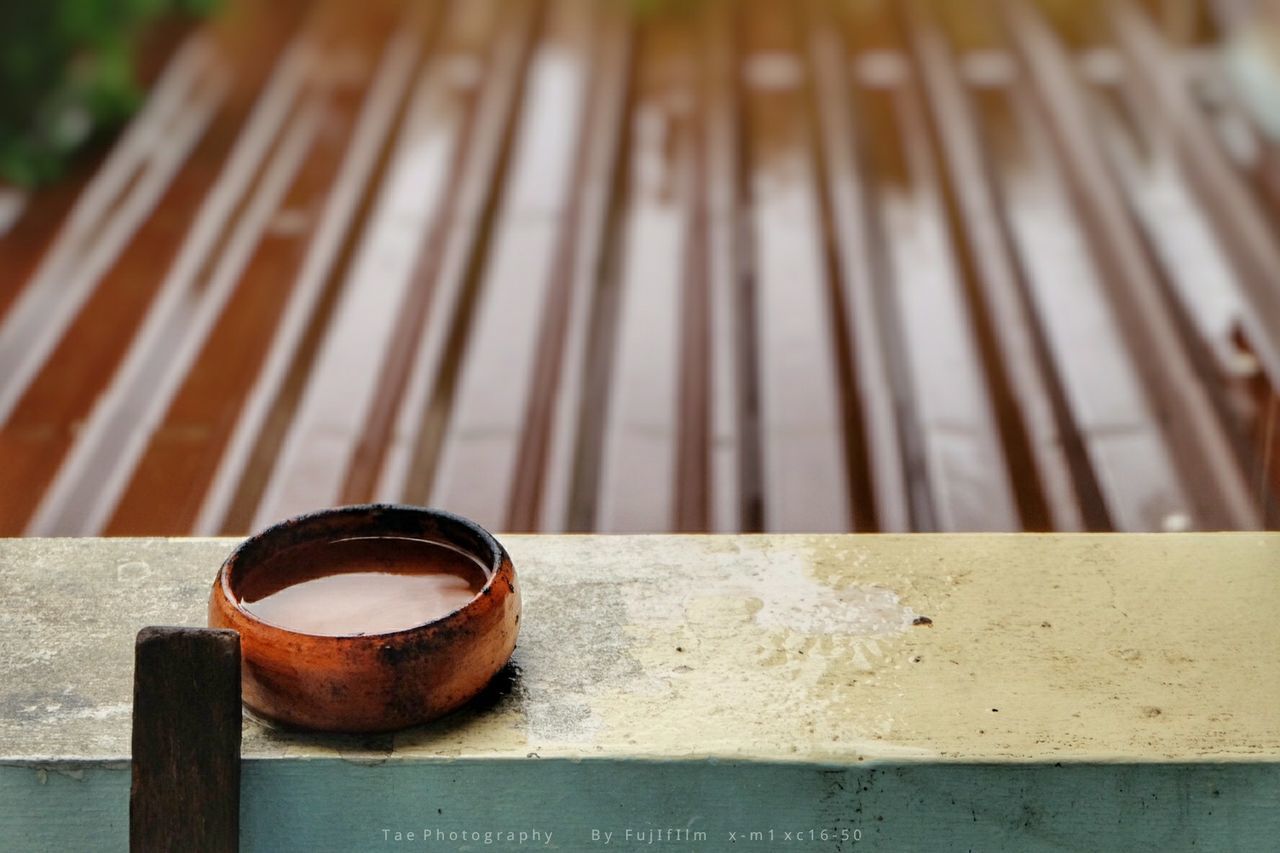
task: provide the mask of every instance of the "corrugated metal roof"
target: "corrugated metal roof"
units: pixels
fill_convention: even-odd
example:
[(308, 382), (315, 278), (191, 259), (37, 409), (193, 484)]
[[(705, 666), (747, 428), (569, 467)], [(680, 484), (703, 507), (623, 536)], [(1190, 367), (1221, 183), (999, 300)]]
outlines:
[(175, 48), (144, 109), (93, 169), (18, 202), (0, 241), (0, 535), (236, 533), (316, 506), (383, 499), (446, 506), (497, 530), (1154, 530), (1277, 526), (1272, 490), (1280, 481), (1280, 151), (1224, 80), (1222, 46), (1235, 3), (1075, 4), (1075, 15), (1027, 3), (694, 1), (636, 15), (628, 3), (596, 0), (239, 3)]

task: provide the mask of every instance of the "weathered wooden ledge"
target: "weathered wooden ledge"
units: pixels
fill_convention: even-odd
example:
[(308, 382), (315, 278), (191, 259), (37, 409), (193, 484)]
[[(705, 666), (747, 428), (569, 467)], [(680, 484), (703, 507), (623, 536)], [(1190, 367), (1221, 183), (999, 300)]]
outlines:
[[(782, 849), (784, 832), (805, 832), (805, 849), (851, 849), (856, 838), (892, 849), (1186, 849), (1269, 849), (1280, 827), (1280, 534), (1050, 535), (503, 537), (523, 578), (526, 616), (514, 666), (480, 706), (425, 729), (379, 738), (317, 737), (245, 724), (242, 835), (247, 850), (514, 847), (483, 832), (552, 832), (551, 849), (592, 849), (611, 831), (613, 847), (637, 847), (635, 832), (703, 831), (686, 849)], [(12, 849), (122, 849), (126, 843), (133, 636), (148, 624), (203, 624), (209, 584), (233, 539), (30, 539), (0, 541), (0, 827)], [(482, 833), (465, 839), (421, 841), (422, 830)], [(417, 834), (398, 845), (394, 832)]]

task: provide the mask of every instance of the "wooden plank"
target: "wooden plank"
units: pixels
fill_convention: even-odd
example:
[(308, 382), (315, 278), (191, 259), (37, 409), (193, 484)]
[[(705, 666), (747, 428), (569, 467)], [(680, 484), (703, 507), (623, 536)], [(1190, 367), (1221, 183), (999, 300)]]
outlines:
[(582, 421), (582, 408), (591, 404), (585, 394), (592, 317), (611, 231), (614, 193), (618, 192), (621, 152), (629, 109), (633, 59), (633, 27), (628, 11), (604, 7), (596, 51), (595, 74), (583, 126), (573, 182), (573, 194), (563, 214), (564, 224), (559, 236), (549, 284), (548, 303), (539, 333), (538, 352), (504, 529), (561, 531), (567, 527), (573, 475), (578, 455), (577, 437)]
[(262, 232), (223, 307), (154, 431), (111, 515), (105, 531), (113, 535), (143, 532), (182, 534), (191, 531), (243, 405), (264, 362), (274, 332), (294, 293), (294, 285), (351, 135), (363, 89), (372, 75), (372, 63), (355, 61), (357, 37), (330, 5), (323, 7), (311, 23), (305, 46), (309, 54), (305, 109), (320, 108), (323, 130), (312, 139), (304, 162)]
[(1280, 220), (1280, 142), (1262, 127), (1256, 112), (1250, 109), (1226, 63), (1215, 52), (1197, 57), (1187, 72), (1195, 107), (1201, 111), (1210, 126), (1210, 132), (1250, 192), (1256, 196), (1264, 213), (1273, 224)]
[(531, 60), (524, 103), (512, 154), (511, 169), (477, 294), (477, 303), (448, 415), (446, 431), (430, 487), (430, 503), (450, 507), (493, 528), (503, 528), (510, 510), (524, 425), (535, 380), (541, 326), (547, 311), (554, 309), (549, 297), (561, 233), (575, 224), (564, 214), (572, 205), (589, 123), (586, 119), (595, 64), (593, 42), (599, 31), (600, 13), (590, 1), (561, 0), (548, 8), (542, 38)]
[(418, 331), (410, 323), (430, 306), (430, 284), (413, 276), (421, 252), (430, 250), (433, 235), (447, 228), (452, 200), (456, 197), (457, 153), (465, 143), (466, 88), (455, 88), (441, 71), (449, 49), (447, 23), (435, 17), (410, 28), (419, 33), (429, 27), (429, 55), (423, 62), (407, 104), (405, 117), (367, 222), (360, 224), (360, 241), (313, 364), (258, 509), (255, 526), (340, 502), (353, 468), (358, 465), (371, 476), (375, 470), (361, 452), (365, 424), (392, 404), (379, 378), (407, 370)]
[[(515, 124), (520, 111), (529, 59), (538, 26), (540, 6), (527, 2), (501, 8), (510, 13), (498, 15), (496, 7), (486, 9), (480, 4), (467, 5), (468, 13), (499, 18), (487, 21), (485, 43), (470, 48), (476, 55), (483, 51), (484, 79), (468, 118), (468, 140), (461, 165), (454, 218), (440, 237), (441, 245), (424, 244), (414, 275), (432, 292), (431, 307), (420, 323), (417, 346), (408, 375), (383, 377), (386, 396), (391, 396), (391, 382), (400, 382), (401, 399), (393, 400), (394, 424), (372, 419), (366, 425), (362, 442), (368, 468), (358, 472), (354, 459), (344, 492), (344, 500), (357, 500), (371, 494), (381, 501), (426, 503), (443, 433), (443, 414), (460, 365), (460, 352), (469, 326), (477, 279), (484, 265), (489, 237), (502, 195)], [(377, 477), (369, 493), (371, 477)]]
[(851, 458), (838, 364), (846, 356), (840, 351), (834, 322), (832, 273), (822, 243), (822, 213), (816, 194), (813, 143), (806, 89), (807, 69), (800, 50), (797, 22), (790, 8), (754, 3), (747, 5), (743, 49), (744, 127), (755, 273), (754, 281), (756, 354), (763, 480), (763, 527), (767, 530), (844, 530), (852, 525)]
[(233, 853), (239, 849), (241, 710), (240, 681), (240, 636), (233, 631), (151, 626), (140, 631), (136, 639), (132, 727), (132, 783), (129, 812), (130, 850), (140, 853), (162, 850), (181, 850)]
[(211, 110), (209, 87), (202, 85), (219, 64), (208, 32), (192, 35), (176, 53), (145, 106), (125, 132), (70, 213), (68, 219), (17, 298), (0, 330), (0, 374), (5, 378), (0, 390), (0, 423), (5, 421), (91, 294), (100, 276), (112, 265), (159, 200), (174, 172), (181, 168)]
[(132, 339), (127, 353), (85, 422), (26, 530), (32, 535), (99, 533), (112, 513), (142, 452), (235, 288), (317, 135), (320, 111), (315, 98), (295, 112), (306, 69), (303, 39), (290, 43), (240, 132), (219, 176), (210, 189)]
[[(440, 363), (451, 328), (465, 324), (463, 283), (468, 280), (469, 263), (458, 264), (459, 237), (463, 237), (463, 257), (474, 258), (482, 228), (476, 227), (468, 208), (475, 204), (477, 171), (482, 174), (481, 198), (495, 197), (500, 189), (491, 172), (501, 165), (508, 118), (514, 110), (514, 93), (519, 91), (526, 43), (518, 37), (528, 29), (529, 5), (521, 4), (504, 22), (516, 36), (498, 36), (498, 9), (491, 3), (452, 6), (440, 42), (423, 75), (439, 76), (446, 83), (447, 99), (440, 109), (456, 121), (444, 185), (429, 224), (417, 246), (405, 299), (399, 312), (355, 446), (346, 465), (340, 500), (344, 503), (364, 503), (373, 499), (390, 457), (409, 453), (413, 427), (400, 423), (409, 410), (419, 413), (439, 377), (424, 364)], [(511, 50), (511, 56), (493, 55), (493, 61), (485, 64), (481, 48), (487, 44), (493, 49)], [(391, 466), (409, 468), (408, 459), (396, 459)], [(507, 101), (494, 114), (494, 96)], [(388, 500), (402, 500), (398, 493)]]
[[(537, 455), (522, 462), (521, 476), (527, 493), (537, 482), (537, 505), (520, 510), (521, 490), (513, 492), (511, 525), (517, 530), (529, 526), (513, 513), (537, 513), (539, 530), (550, 532), (592, 529), (597, 510), (597, 492), (604, 431), (605, 401), (608, 395), (618, 307), (617, 268), (623, 240), (621, 222), (626, 193), (625, 176), (627, 129), (632, 109), (635, 28), (626, 9), (620, 14), (615, 10), (601, 39), (606, 62), (596, 83), (593, 141), (589, 148), (576, 229), (580, 231), (572, 267), (572, 291), (565, 321), (563, 353), (547, 437), (526, 429), (524, 447)], [(531, 416), (537, 408), (531, 400)]]
[(996, 424), (1009, 464), (1023, 526), (1028, 529), (1080, 530), (1085, 523), (1073, 473), (1065, 451), (1074, 430), (1052, 363), (1048, 360), (1040, 320), (1028, 307), (1024, 272), (1011, 246), (1008, 220), (991, 178), (992, 162), (950, 42), (931, 9), (917, 1), (903, 4), (907, 34), (929, 111), (936, 151), (944, 168), (943, 195), (951, 230), (959, 235), (952, 243), (967, 284), (968, 304), (996, 415)]
[[(146, 169), (85, 260), (75, 271), (64, 291), (50, 296), (38, 281), (28, 288), (8, 318), (2, 342), (6, 381), (0, 403), (0, 417), (6, 425), (30, 416), (22, 407), (49, 389), (40, 387), (48, 374), (68, 371), (68, 351), (84, 352), (76, 340), (84, 334), (82, 327), (86, 314), (97, 317), (102, 306), (101, 280), (138, 257), (137, 242), (155, 237), (155, 210), (169, 198), (179, 199), (199, 181), (179, 173), (188, 156), (217, 161), (219, 152), (200, 154), (197, 144), (223, 97), (223, 81), (206, 79), (190, 97), (166, 138), (172, 143)], [(148, 295), (145, 288), (141, 294), (132, 293), (117, 301), (117, 318), (127, 323), (140, 309), (137, 303)], [(153, 241), (153, 250), (162, 258), (170, 251), (166, 240), (161, 239)], [(121, 338), (115, 348), (125, 346), (130, 325), (111, 329)], [(181, 222), (188, 214), (180, 203), (167, 211)], [(99, 370), (113, 362), (101, 358), (92, 365)], [(105, 378), (98, 376), (93, 381), (100, 384)]]
[(942, 530), (1015, 530), (1020, 523), (972, 331), (966, 322), (963, 295), (945, 225), (944, 214), (918, 92), (911, 84), (908, 66), (897, 66), (901, 82), (891, 82), (887, 88), (867, 91), (865, 102), (870, 114), (879, 213), (890, 254), (913, 391), (913, 411), (921, 437), (921, 456), (916, 461), (930, 493), (930, 516), (922, 521)]
[[(234, 531), (318, 504), (366, 500), (471, 501), (494, 507), (493, 526), (531, 530), (754, 529), (777, 525), (887, 530), (1020, 526), (1144, 529), (1265, 524), (1273, 402), (1263, 315), (1276, 246), (1265, 147), (1246, 118), (1216, 136), (1209, 122), (1239, 105), (1205, 88), (1221, 74), (1209, 41), (1174, 49), (1136, 3), (1046, 20), (1025, 2), (989, 19), (933, 5), (708, 2), (693, 15), (646, 14), (645, 31), (676, 34), (669, 49), (648, 38), (638, 110), (631, 94), (629, 11), (581, 0), (481, 3), (323, 0), (269, 11), (237, 2), (180, 48), (151, 99), (74, 201), (0, 211), (0, 399), (0, 533)], [(421, 95), (423, 190), (395, 156), (409, 144), (412, 91)], [(408, 8), (443, 15), (442, 41), (399, 17)], [(402, 232), (377, 210), (380, 191), (396, 194)], [(272, 65), (290, 36), (303, 43), (304, 61)], [(396, 268), (388, 277), (372, 273), (375, 255)], [(1071, 517), (1072, 491), (1093, 518)]]
[(1123, 85), (1120, 92), (1099, 88), (1095, 111), (1097, 135), (1109, 157), (1116, 163), (1119, 182), (1177, 303), (1194, 337), (1192, 345), (1199, 349), (1217, 381), (1226, 381), (1234, 367), (1235, 348), (1230, 337), (1248, 311), (1240, 295), (1230, 263), (1218, 244), (1207, 211), (1196, 204), (1191, 188), (1186, 183), (1166, 136), (1146, 110), (1140, 94), (1130, 85)]
[(883, 244), (873, 227), (864, 146), (849, 81), (847, 47), (828, 4), (812, 1), (808, 6), (806, 38), (813, 77), (816, 119), (821, 133), (822, 191), (833, 231), (826, 239), (834, 244), (843, 294), (842, 302), (852, 343), (858, 409), (864, 419), (866, 471), (874, 497), (872, 526), (888, 533), (911, 529), (912, 503), (920, 504), (922, 497), (910, 494), (903, 448), (909, 379), (905, 374), (906, 359), (889, 285)]
[(403, 18), (389, 34), (380, 28), (365, 36), (382, 47), (368, 87), (352, 86), (360, 104), (352, 135), (308, 245), (307, 253), (297, 273), (292, 297), (271, 341), (271, 346), (240, 411), (213, 481), (205, 495), (195, 527), (198, 532), (216, 532), (226, 529), (245, 530), (250, 526), (288, 425), (291, 405), (300, 396), (309, 360), (318, 344), (319, 330), (337, 288), (329, 287), (353, 249), (352, 226), (372, 195), (370, 187), (414, 73), (420, 46), (418, 36)]
[[(878, 336), (883, 348), (883, 369), (891, 389), (898, 445), (908, 503), (911, 530), (935, 530), (939, 527), (921, 401), (910, 356), (910, 341), (886, 213), (895, 187), (905, 184), (907, 170), (895, 129), (897, 123), (891, 94), (907, 82), (911, 68), (886, 16), (869, 7), (845, 7), (836, 21), (848, 49), (843, 69), (832, 69), (825, 74), (844, 76), (850, 101), (847, 110), (859, 119), (855, 134), (865, 203), (864, 228), (869, 244), (859, 261), (844, 265), (851, 272), (866, 263), (878, 282), (874, 296), (850, 296), (847, 305), (878, 312), (851, 323), (856, 346), (865, 347)], [(848, 227), (846, 191), (833, 191), (832, 214), (839, 227)], [(879, 442), (885, 428), (873, 420), (885, 417), (873, 403), (868, 416), (867, 442)], [(874, 323), (876, 336), (870, 339), (859, 324)], [(832, 84), (820, 83), (819, 94)], [(878, 460), (876, 465), (888, 465), (888, 460)], [(841, 172), (833, 166), (833, 177)], [(874, 362), (863, 360), (867, 368)]]
[(1274, 386), (1280, 383), (1280, 239), (1213, 137), (1205, 118), (1192, 101), (1185, 74), (1146, 16), (1127, 0), (1106, 6), (1118, 42), (1134, 68), (1163, 128), (1170, 133), (1191, 181), (1206, 209), (1212, 214), (1211, 222), (1237, 273), (1240, 295), (1249, 307), (1240, 320), (1249, 330), (1257, 352)]
[(1072, 197), (1081, 210), (1080, 220), (1088, 226), (1091, 246), (1108, 280), (1108, 288), (1156, 410), (1169, 413), (1162, 419), (1195, 508), (1193, 524), (1210, 528), (1256, 528), (1262, 521), (1239, 462), (1232, 438), (1183, 340), (1177, 318), (1173, 316), (1139, 232), (1113, 178), (1113, 169), (1089, 129), (1092, 125), (1088, 104), (1057, 36), (1029, 5), (1003, 2), (1004, 17), (1050, 127), (1066, 173), (1076, 189)]
[(687, 234), (682, 252), (679, 365), (675, 474), (675, 490), (671, 529), (684, 532), (705, 532), (710, 525), (713, 494), (712, 467), (714, 416), (715, 329), (711, 312), (714, 301), (711, 252), (711, 202), (708, 164), (711, 118), (699, 118), (713, 108), (709, 99), (716, 96), (698, 54), (703, 44), (697, 27), (690, 31), (681, 31), (676, 46), (676, 76), (680, 83), (672, 92), (678, 106), (683, 99), (691, 132), (691, 166), (685, 198), (688, 211)]
[[(15, 404), (0, 432), (0, 466), (12, 471), (12, 482), (22, 486), (9, 489), (0, 504), (0, 530), (18, 531), (29, 521), (75, 438), (77, 429), (88, 416), (117, 369), (162, 282), (168, 265), (176, 260), (185, 237), (235, 145), (236, 133), (247, 119), (258, 88), (268, 74), (284, 34), (265, 26), (252, 40), (238, 44), (246, 59), (236, 68), (227, 58), (207, 72), (187, 101), (168, 145), (163, 147), (171, 162), (152, 171), (156, 204), (122, 250), (100, 268), (89, 263), (77, 273), (91, 279), (91, 291), (28, 388), (17, 375), (4, 388)], [(22, 322), (24, 314), (20, 311), (10, 314), (9, 323)]]
[(1191, 506), (1176, 475), (1176, 464), (1149, 402), (1105, 290), (1106, 285), (1089, 252), (1084, 231), (1070, 206), (1069, 193), (1042, 120), (1023, 83), (997, 96), (992, 109), (1004, 109), (989, 120), (993, 126), (1002, 120), (1011, 123), (993, 133), (997, 154), (1007, 166), (1001, 170), (1002, 186), (1015, 239), (1025, 261), (1031, 292), (1087, 454), (1090, 470), (1098, 485), (1107, 525), (1122, 531), (1161, 530), (1190, 518)]
[(94, 167), (100, 164), (101, 158), (91, 156), (70, 166), (67, 174), (50, 186), (33, 189), (7, 187), (0, 191), (0, 271), (0, 325), (14, 303), (32, 279), (36, 269), (54, 244), (93, 175)]
[(744, 266), (741, 256), (743, 215), (739, 183), (741, 160), (741, 112), (737, 68), (737, 49), (733, 31), (733, 0), (718, 0), (707, 4), (702, 23), (702, 75), (703, 101), (699, 114), (706, 197), (706, 273), (710, 295), (711, 322), (705, 333), (711, 337), (711, 374), (710, 523), (706, 529), (718, 532), (736, 532), (742, 530), (747, 516), (746, 497), (752, 490), (750, 475), (744, 477), (744, 446), (742, 435), (743, 326), (740, 322)]
[(626, 197), (617, 284), (619, 301), (608, 386), (599, 490), (594, 527), (605, 532), (649, 532), (673, 529), (676, 519), (678, 435), (681, 421), (680, 377), (686, 372), (703, 370), (706, 366), (681, 359), (685, 294), (699, 285), (687, 275), (686, 254), (698, 236), (692, 220), (692, 199), (697, 191), (691, 116), (694, 67), (682, 54), (680, 30), (651, 23), (646, 27), (637, 61), (635, 102), (632, 108)]

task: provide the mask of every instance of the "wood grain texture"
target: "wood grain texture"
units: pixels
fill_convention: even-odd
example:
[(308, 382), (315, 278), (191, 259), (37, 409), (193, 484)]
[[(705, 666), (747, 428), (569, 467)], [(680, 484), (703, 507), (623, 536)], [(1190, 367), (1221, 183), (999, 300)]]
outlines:
[(163, 850), (206, 851), (210, 853), (235, 853), (239, 848), (240, 762), (241, 723), (239, 635), (233, 631), (172, 627), (146, 627), (136, 640), (132, 746), (132, 783), (129, 814), (130, 849), (136, 853)]
[(1280, 380), (1280, 152), (1230, 81), (1237, 25), (1169, 28), (1167, 8), (1204, 25), (1226, 0), (1052, 4), (1033, 0), (895, 3), (834, 0), (600, 4), (591, 0), (226, 0), (222, 13), (189, 28), (128, 127), (67, 185), (0, 208), (0, 533), (11, 535), (240, 534), (312, 508), (377, 500), (449, 506), (493, 528), (534, 532), (1155, 531), (1275, 528), (1280, 524), (1280, 454), (1270, 414)]

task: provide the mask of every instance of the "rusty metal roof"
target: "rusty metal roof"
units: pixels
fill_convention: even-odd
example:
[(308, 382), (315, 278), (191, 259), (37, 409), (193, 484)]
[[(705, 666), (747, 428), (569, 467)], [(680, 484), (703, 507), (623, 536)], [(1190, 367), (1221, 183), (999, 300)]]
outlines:
[(1280, 149), (1226, 80), (1223, 61), (1237, 4), (852, 2), (690, 1), (643, 11), (620, 0), (243, 3), (175, 45), (144, 109), (103, 156), (62, 185), (27, 196), (6, 194), (0, 234), (0, 535), (236, 533), (317, 506), (385, 499), (446, 506), (497, 530), (1166, 530), (1278, 526), (1273, 491), (1280, 482)]

